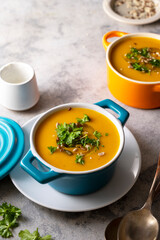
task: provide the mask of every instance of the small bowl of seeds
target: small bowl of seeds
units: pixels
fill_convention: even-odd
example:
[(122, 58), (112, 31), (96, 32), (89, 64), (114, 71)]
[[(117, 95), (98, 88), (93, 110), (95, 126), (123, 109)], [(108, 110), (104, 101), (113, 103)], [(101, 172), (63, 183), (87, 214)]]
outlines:
[(160, 19), (160, 1), (158, 0), (104, 0), (103, 3), (103, 8), (106, 13), (111, 17), (118, 21), (130, 24), (137, 25), (142, 25), (151, 23), (156, 21)]

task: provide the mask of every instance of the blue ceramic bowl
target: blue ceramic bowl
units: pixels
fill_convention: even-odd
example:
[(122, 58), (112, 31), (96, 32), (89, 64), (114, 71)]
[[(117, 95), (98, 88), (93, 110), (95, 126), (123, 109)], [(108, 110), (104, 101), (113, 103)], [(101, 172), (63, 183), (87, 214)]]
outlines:
[[(66, 194), (77, 195), (88, 194), (96, 191), (102, 187), (107, 184), (113, 175), (116, 163), (120, 154), (121, 154), (124, 144), (124, 134), (123, 127), (129, 116), (128, 112), (114, 102), (108, 99), (102, 101), (95, 104), (81, 103), (70, 103), (61, 105), (53, 108), (46, 112), (37, 120), (32, 128), (30, 136), (30, 145), (31, 147), (27, 154), (25, 155), (20, 164), (23, 169), (35, 179), (42, 184), (47, 183), (55, 189)], [(75, 108), (85, 108), (94, 110), (104, 115), (111, 120), (116, 127), (119, 133), (120, 139), (120, 143), (119, 148), (115, 156), (106, 164), (98, 168), (92, 170), (80, 172), (75, 171), (68, 171), (56, 168), (49, 164), (43, 159), (40, 156), (37, 152), (35, 148), (34, 141), (36, 131), (41, 122), (52, 114), (63, 109), (67, 109), (70, 107)], [(117, 114), (118, 114), (118, 118), (117, 118), (103, 108), (108, 108), (112, 110)], [(38, 163), (38, 169), (34, 166), (33, 162), (35, 158)]]

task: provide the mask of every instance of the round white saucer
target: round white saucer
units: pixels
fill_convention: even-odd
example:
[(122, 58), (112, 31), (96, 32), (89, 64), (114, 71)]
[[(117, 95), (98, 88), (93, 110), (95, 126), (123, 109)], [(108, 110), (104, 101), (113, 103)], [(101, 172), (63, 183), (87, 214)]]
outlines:
[(160, 2), (159, 2), (156, 0), (155, 0), (156, 4), (156, 9), (157, 13), (151, 17), (150, 18), (142, 19), (131, 19), (121, 16), (113, 10), (112, 5), (114, 1), (115, 0), (103, 0), (103, 3), (102, 3), (104, 11), (109, 15), (107, 16), (109, 16), (118, 21), (124, 23), (134, 25), (140, 25), (149, 24), (154, 22), (160, 19)]
[[(130, 131), (124, 126), (125, 138), (125, 143), (123, 151), (117, 163), (114, 175), (110, 182), (104, 187), (98, 191), (94, 193), (86, 195), (78, 196), (67, 195), (59, 192), (50, 187), (48, 184), (41, 184), (36, 181), (32, 177), (22, 170), (19, 164), (14, 168), (10, 174), (11, 179), (13, 183), (20, 192), (32, 201), (38, 204), (48, 208), (61, 211), (72, 212), (79, 212), (92, 210), (104, 207), (118, 200), (129, 191), (134, 184), (137, 179), (140, 172), (141, 166), (141, 155), (139, 147), (136, 140)], [(29, 137), (31, 128), (38, 116), (37, 116), (26, 123), (22, 128), (24, 132), (25, 138), (25, 147), (24, 154), (28, 151), (29, 147)]]

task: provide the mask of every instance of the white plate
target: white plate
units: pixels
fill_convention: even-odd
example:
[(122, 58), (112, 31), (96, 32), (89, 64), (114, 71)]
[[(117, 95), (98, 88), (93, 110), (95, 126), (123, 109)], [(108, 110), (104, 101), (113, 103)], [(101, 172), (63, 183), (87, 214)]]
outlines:
[(154, 0), (156, 4), (156, 12), (157, 10), (156, 14), (149, 18), (143, 19), (131, 19), (121, 16), (113, 10), (112, 5), (114, 1), (115, 0), (103, 0), (103, 8), (104, 10), (109, 16), (118, 21), (121, 22), (134, 25), (142, 25), (152, 23), (160, 19), (160, 2), (158, 0)]
[[(21, 169), (19, 163), (10, 174), (13, 183), (20, 192), (32, 201), (38, 204), (51, 209), (69, 212), (79, 212), (92, 210), (104, 207), (118, 200), (129, 191), (134, 184), (138, 177), (141, 167), (141, 155), (139, 147), (134, 137), (130, 131), (126, 127), (124, 128), (125, 134), (125, 143), (123, 151), (117, 163), (114, 175), (110, 182), (104, 187), (98, 191), (94, 193), (86, 195), (78, 196), (67, 195), (59, 192), (50, 187), (48, 184), (40, 184), (29, 175)], [(25, 137), (25, 149), (24, 154), (28, 151), (29, 147), (29, 137), (30, 131), (37, 117), (35, 117), (25, 124), (22, 129), (23, 129)]]

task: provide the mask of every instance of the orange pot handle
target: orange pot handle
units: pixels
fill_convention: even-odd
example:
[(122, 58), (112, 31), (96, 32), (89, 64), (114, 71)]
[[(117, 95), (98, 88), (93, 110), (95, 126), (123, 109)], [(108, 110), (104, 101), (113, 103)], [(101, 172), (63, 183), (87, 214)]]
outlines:
[(108, 42), (108, 39), (114, 37), (121, 37), (129, 33), (123, 32), (115, 31), (111, 31), (109, 32), (104, 35), (102, 40), (103, 46), (106, 52), (108, 45), (109, 47), (110, 42)]

